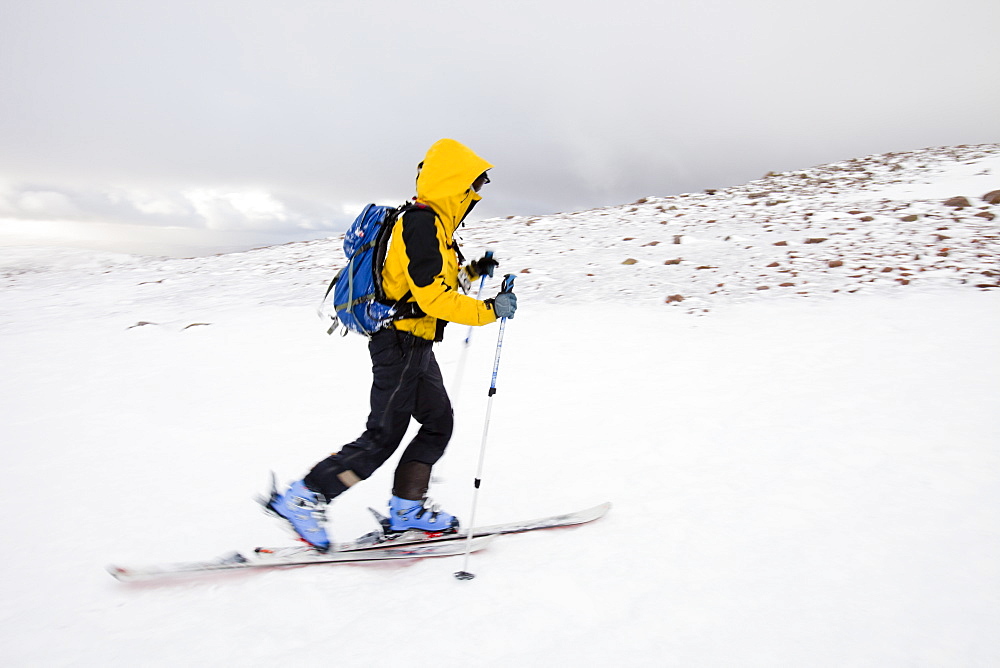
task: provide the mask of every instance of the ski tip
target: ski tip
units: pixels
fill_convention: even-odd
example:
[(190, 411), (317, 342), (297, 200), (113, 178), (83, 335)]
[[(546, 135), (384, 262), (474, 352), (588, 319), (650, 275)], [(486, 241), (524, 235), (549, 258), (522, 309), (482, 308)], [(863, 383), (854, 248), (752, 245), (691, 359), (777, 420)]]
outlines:
[(594, 507), (592, 511), (594, 520), (602, 518), (610, 511), (613, 505), (610, 501), (608, 501)]
[(586, 510), (580, 512), (581, 515), (595, 519), (602, 517), (609, 512), (613, 505), (609, 500)]
[(582, 524), (590, 522), (603, 517), (607, 514), (612, 507), (612, 503), (608, 501), (578, 512), (569, 514), (576, 519), (568, 524)]
[(112, 564), (105, 567), (107, 572), (118, 581), (125, 581), (129, 579), (130, 573), (129, 569)]

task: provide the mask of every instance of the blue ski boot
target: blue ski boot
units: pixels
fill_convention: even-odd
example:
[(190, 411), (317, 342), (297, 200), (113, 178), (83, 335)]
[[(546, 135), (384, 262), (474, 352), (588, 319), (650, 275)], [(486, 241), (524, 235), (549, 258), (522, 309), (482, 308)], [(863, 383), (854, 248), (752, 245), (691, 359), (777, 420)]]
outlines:
[(434, 533), (450, 533), (457, 532), (459, 525), (459, 520), (452, 515), (442, 511), (428, 499), (420, 500), (407, 500), (393, 495), (389, 503), (390, 512), (389, 525), (389, 530), (393, 532), (402, 532), (413, 529)]
[(320, 495), (306, 487), (302, 480), (291, 484), (284, 494), (278, 494), (276, 489), (272, 489), (271, 498), (264, 503), (266, 509), (288, 522), (301, 539), (320, 551), (327, 551), (330, 546), (330, 540), (324, 528), (326, 502)]

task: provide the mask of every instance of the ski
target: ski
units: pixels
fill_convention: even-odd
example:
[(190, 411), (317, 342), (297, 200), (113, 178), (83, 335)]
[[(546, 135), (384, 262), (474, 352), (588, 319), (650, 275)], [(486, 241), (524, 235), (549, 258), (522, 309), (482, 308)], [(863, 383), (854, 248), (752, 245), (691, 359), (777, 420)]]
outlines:
[(307, 546), (258, 547), (251, 553), (233, 552), (211, 560), (173, 563), (135, 567), (111, 565), (106, 568), (112, 576), (121, 581), (139, 581), (174, 576), (202, 574), (211, 572), (321, 564), (358, 563), (403, 559), (451, 556), (464, 554), (468, 546), (471, 552), (481, 550), (498, 535), (574, 526), (591, 522), (603, 517), (611, 509), (611, 503), (607, 502), (587, 509), (522, 521), (516, 521), (475, 528), (471, 541), (467, 532), (437, 533), (429, 534), (422, 531), (413, 531), (396, 534), (384, 532), (389, 520), (374, 510), (370, 510), (383, 526), (383, 530), (371, 532), (351, 541), (336, 544), (334, 549), (324, 553)]
[[(335, 549), (339, 552), (353, 552), (382, 549), (388, 546), (398, 546), (449, 543), (468, 540), (468, 533), (463, 531), (448, 533), (428, 533), (415, 530), (397, 534), (387, 533), (388, 519), (373, 509), (369, 508), (384, 529), (366, 534), (355, 540), (337, 544)], [(590, 508), (568, 513), (553, 515), (526, 521), (515, 521), (477, 528), (472, 531), (474, 539), (492, 536), (579, 525), (594, 521), (604, 516), (612, 508), (609, 501)]]
[[(192, 575), (223, 571), (330, 564), (359, 563), (392, 560), (451, 556), (464, 554), (465, 544), (451, 543), (431, 543), (384, 546), (376, 550), (320, 552), (308, 546), (298, 546), (274, 548), (256, 548), (252, 553), (232, 552), (211, 560), (173, 563), (135, 567), (112, 565), (107, 566), (108, 572), (119, 581), (128, 582), (147, 580), (175, 576)], [(473, 540), (473, 550), (477, 551), (487, 546), (493, 537), (485, 536)]]

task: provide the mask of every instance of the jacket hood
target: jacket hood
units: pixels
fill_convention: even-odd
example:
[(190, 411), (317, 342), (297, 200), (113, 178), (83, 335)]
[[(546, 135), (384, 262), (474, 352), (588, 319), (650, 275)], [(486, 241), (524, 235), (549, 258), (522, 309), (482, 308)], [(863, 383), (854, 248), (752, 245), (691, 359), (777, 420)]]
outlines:
[(493, 166), (465, 146), (454, 139), (441, 139), (432, 145), (426, 155), (417, 178), (417, 201), (431, 206), (453, 232), (462, 221), (474, 203), (482, 198), (472, 190), (472, 183), (484, 172)]

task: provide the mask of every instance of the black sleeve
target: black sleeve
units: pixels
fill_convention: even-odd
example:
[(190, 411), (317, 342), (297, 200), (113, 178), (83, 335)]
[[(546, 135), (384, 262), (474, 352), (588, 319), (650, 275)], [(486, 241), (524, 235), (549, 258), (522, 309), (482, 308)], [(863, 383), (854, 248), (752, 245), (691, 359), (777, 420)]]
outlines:
[(407, 270), (416, 287), (425, 287), (431, 284), (436, 276), (442, 271), (443, 263), (436, 235), (435, 214), (430, 209), (419, 209), (406, 212), (403, 217), (403, 226), (402, 235), (405, 246), (408, 263)]

